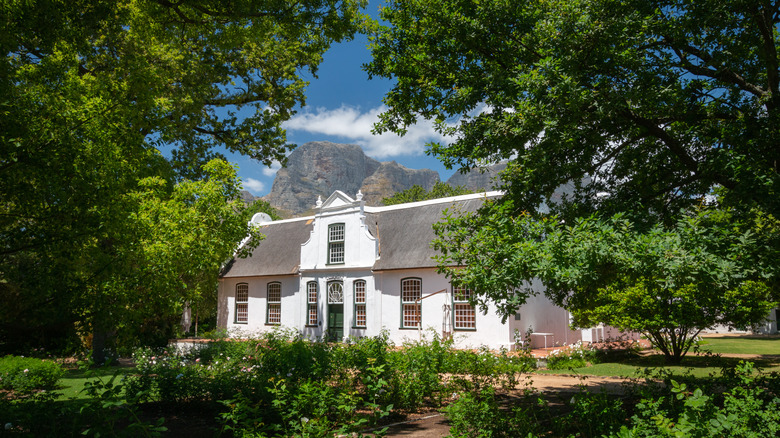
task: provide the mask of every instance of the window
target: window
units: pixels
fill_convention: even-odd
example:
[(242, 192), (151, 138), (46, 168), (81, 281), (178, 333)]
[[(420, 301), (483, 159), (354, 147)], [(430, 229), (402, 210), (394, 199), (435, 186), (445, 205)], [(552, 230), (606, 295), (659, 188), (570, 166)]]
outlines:
[(354, 281), (354, 323), (355, 327), (366, 327), (366, 282), (363, 280)]
[(307, 283), (307, 320), (306, 325), (314, 326), (318, 325), (318, 286), (317, 282), (312, 281)]
[(274, 283), (269, 283), (267, 287), (267, 313), (266, 324), (281, 324), (281, 283), (276, 282)]
[(343, 304), (343, 283), (340, 281), (333, 281), (328, 283), (328, 304)]
[(344, 249), (345, 227), (343, 223), (339, 224), (333, 224), (328, 227), (328, 264), (343, 264), (345, 259), (344, 258), (345, 253)]
[(453, 287), (454, 315), (454, 329), (459, 330), (472, 330), (476, 329), (476, 315), (474, 306), (469, 302), (472, 297), (472, 291), (463, 287)]
[(416, 328), (421, 326), (421, 302), (417, 301), (421, 299), (421, 279), (415, 278), (402, 279), (401, 286), (402, 321), (402, 328)]
[(236, 284), (235, 305), (235, 323), (248, 323), (248, 284), (244, 283)]

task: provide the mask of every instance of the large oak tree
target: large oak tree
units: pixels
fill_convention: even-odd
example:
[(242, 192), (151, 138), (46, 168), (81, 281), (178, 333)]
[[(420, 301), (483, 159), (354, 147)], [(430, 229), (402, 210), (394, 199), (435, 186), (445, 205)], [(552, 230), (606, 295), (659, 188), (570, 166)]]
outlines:
[[(49, 325), (54, 333), (77, 322), (102, 332), (113, 331), (125, 317), (135, 324), (134, 309), (148, 296), (194, 298), (181, 287), (194, 281), (193, 269), (211, 270), (228, 256), (247, 231), (223, 216), (239, 182), (219, 165), (204, 166), (224, 150), (241, 153), (267, 164), (282, 159), (291, 148), (281, 126), (305, 100), (306, 75), (314, 75), (325, 51), (335, 42), (352, 37), (360, 25), (362, 0), (236, 0), (232, 1), (126, 0), (9, 0), (0, 5), (0, 257), (0, 289), (5, 298), (14, 299), (13, 315), (3, 315), (2, 333)], [(215, 246), (196, 254), (166, 254), (159, 245), (188, 248), (199, 228), (208, 229)], [(154, 216), (162, 232), (151, 232), (148, 213), (152, 201), (171, 214)], [(223, 187), (222, 191), (193, 183), (199, 179)], [(191, 201), (180, 200), (178, 192), (191, 191)], [(181, 214), (180, 223), (166, 223)]]
[[(446, 255), (441, 265), (468, 264), (467, 269), (447, 271), (455, 280), (469, 283), (480, 296), (497, 300), (509, 314), (524, 298), (485, 285), (508, 279), (514, 283), (545, 273), (542, 268), (505, 256), (496, 261), (517, 260), (494, 272), (479, 267), (481, 259), (508, 253), (513, 246), (530, 245), (546, 237), (547, 228), (528, 225), (521, 231), (518, 223), (557, 215), (554, 222), (570, 232), (585, 231), (575, 226), (575, 219), (587, 217), (606, 227), (617, 213), (638, 233), (664, 240), (661, 229), (674, 233), (681, 219), (694, 214), (704, 200), (718, 199), (707, 207), (737, 218), (739, 233), (748, 232), (764, 214), (776, 218), (780, 212), (778, 161), (780, 157), (780, 60), (778, 56), (780, 5), (772, 1), (705, 1), (585, 0), (560, 1), (456, 0), (443, 2), (424, 0), (394, 0), (381, 12), (388, 25), (376, 27), (372, 48), (374, 59), (366, 68), (370, 75), (394, 78), (397, 83), (384, 99), (388, 107), (375, 129), (401, 132), (420, 118), (435, 120), (440, 131), (458, 139), (449, 145), (430, 144), (429, 151), (450, 166), (470, 167), (509, 159), (502, 185), (507, 193), (504, 199), (486, 207), (478, 217), (461, 220), (465, 235), (476, 236), (483, 230), (498, 240), (493, 253), (486, 253), (476, 238), (461, 239), (455, 226), (444, 226), (440, 245)], [(594, 308), (598, 288), (630, 286), (596, 272), (569, 287), (570, 295), (552, 294), (558, 303)], [(763, 263), (764, 271), (752, 278), (776, 292), (776, 263)], [(553, 195), (556, 188), (569, 183), (569, 195), (557, 200)], [(561, 284), (567, 270), (546, 278), (548, 285)], [(769, 262), (775, 253), (768, 251), (761, 259)], [(717, 256), (728, 258), (727, 244)], [(479, 281), (477, 272), (488, 276), (491, 281)], [(772, 248), (764, 241), (756, 247)], [(499, 230), (516, 233), (500, 236)]]

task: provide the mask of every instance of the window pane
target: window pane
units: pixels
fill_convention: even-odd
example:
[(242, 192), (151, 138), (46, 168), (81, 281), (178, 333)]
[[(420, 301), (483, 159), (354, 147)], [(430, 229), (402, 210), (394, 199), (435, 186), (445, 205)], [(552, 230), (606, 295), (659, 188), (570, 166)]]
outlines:
[(317, 305), (315, 304), (311, 304), (309, 305), (308, 306), (308, 319), (307, 324), (310, 325), (317, 325), (318, 323)]
[(355, 303), (366, 303), (366, 285), (365, 281), (356, 281), (355, 284)]
[(344, 228), (344, 224), (334, 224), (329, 227), (329, 233), (328, 242), (344, 242), (344, 235), (345, 231)]
[(277, 283), (273, 283), (268, 285), (268, 301), (272, 302), (281, 303), (281, 284)]
[(235, 322), (248, 322), (248, 284), (243, 283), (236, 285), (235, 310)]
[(310, 304), (315, 303), (317, 303), (318, 298), (317, 283), (315, 282), (309, 282), (307, 286), (308, 286), (307, 302)]
[(472, 295), (470, 290), (464, 287), (456, 287), (453, 292), (454, 296), (454, 302), (468, 302)]
[(248, 304), (246, 303), (236, 303), (236, 322), (248, 322)]
[(355, 304), (355, 325), (358, 327), (366, 327), (366, 304)]
[(421, 280), (417, 279), (407, 279), (402, 281), (402, 302), (413, 302), (421, 298)]
[(475, 320), (475, 311), (474, 307), (469, 304), (460, 303), (456, 303), (454, 307), (455, 311), (455, 318), (454, 325), (456, 329), (472, 329), (476, 327)]
[(281, 283), (268, 283), (267, 314), (267, 324), (281, 324)]
[(268, 324), (280, 324), (281, 320), (281, 313), (280, 304), (276, 304), (270, 303), (268, 309)]
[(344, 243), (343, 242), (339, 243), (329, 243), (329, 263), (331, 264), (344, 263)]
[(419, 326), (420, 320), (420, 312), (419, 305), (415, 304), (403, 304), (403, 327), (415, 327)]
[(328, 284), (328, 303), (333, 304), (338, 304), (343, 303), (343, 286), (341, 282), (334, 282)]

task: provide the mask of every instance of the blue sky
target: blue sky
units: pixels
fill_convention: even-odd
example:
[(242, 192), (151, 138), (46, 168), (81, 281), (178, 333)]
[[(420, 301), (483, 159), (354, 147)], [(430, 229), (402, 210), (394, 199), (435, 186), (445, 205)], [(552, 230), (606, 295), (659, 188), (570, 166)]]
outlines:
[[(361, 145), (367, 155), (381, 161), (396, 161), (402, 165), (412, 169), (428, 168), (438, 171), (442, 180), (446, 181), (454, 172), (446, 170), (437, 160), (424, 154), (424, 145), (431, 141), (445, 141), (442, 137), (434, 131), (430, 123), (422, 123), (410, 128), (406, 136), (400, 137), (390, 134), (375, 136), (371, 134), (371, 128), (382, 108), (382, 98), (392, 85), (391, 81), (375, 78), (370, 81), (360, 65), (371, 61), (367, 37), (359, 35), (353, 40), (335, 45), (325, 54), (316, 79), (308, 77), (310, 84), (307, 90), (307, 105), (285, 124), (289, 141), (299, 145), (312, 141), (328, 141)], [(257, 196), (263, 196), (270, 191), (278, 166), (270, 169), (257, 161), (238, 155), (228, 155), (229, 159), (239, 166), (238, 173), (242, 180), (244, 188)], [(367, 12), (376, 18), (379, 1), (369, 1)]]

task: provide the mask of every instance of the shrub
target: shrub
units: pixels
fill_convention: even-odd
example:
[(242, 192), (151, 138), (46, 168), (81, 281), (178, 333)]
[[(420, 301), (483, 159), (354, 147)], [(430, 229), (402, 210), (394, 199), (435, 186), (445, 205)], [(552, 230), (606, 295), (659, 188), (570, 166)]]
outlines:
[(8, 355), (0, 359), (0, 388), (10, 390), (21, 392), (29, 392), (35, 390), (49, 390), (55, 388), (59, 379), (63, 376), (64, 372), (62, 368), (59, 364), (46, 360)]
[(656, 398), (644, 399), (636, 405), (634, 415), (629, 426), (622, 426), (620, 430), (612, 435), (621, 438), (653, 436), (690, 436), (701, 437), (718, 436), (741, 437), (772, 437), (780, 435), (780, 395), (772, 391), (777, 375), (758, 378), (753, 375), (753, 365), (749, 363), (742, 363), (724, 375), (722, 380), (725, 390), (722, 394), (705, 392), (698, 388), (690, 390), (687, 384), (671, 380), (670, 396), (661, 396)]

